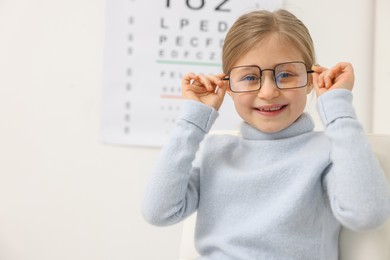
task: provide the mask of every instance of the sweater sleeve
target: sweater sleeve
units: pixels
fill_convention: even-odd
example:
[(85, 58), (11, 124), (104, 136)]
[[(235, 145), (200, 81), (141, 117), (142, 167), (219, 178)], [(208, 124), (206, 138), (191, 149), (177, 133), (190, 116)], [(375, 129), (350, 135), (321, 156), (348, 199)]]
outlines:
[(318, 99), (317, 108), (325, 128), (325, 134), (331, 142), (330, 165), (329, 170), (324, 179), (324, 187), (328, 194), (332, 210), (334, 215), (342, 225), (353, 230), (363, 230), (377, 227), (383, 223), (390, 215), (390, 194), (384, 174), (368, 143), (363, 128), (357, 119), (352, 103), (352, 92), (345, 90), (333, 90), (324, 94)]
[(154, 170), (151, 175), (147, 185), (145, 195), (142, 204), (142, 214), (146, 221), (152, 224), (161, 226), (175, 224), (196, 210), (198, 206), (199, 188), (199, 168), (193, 164), (199, 146), (205, 135), (210, 129), (218, 115), (217, 111), (210, 107), (198, 102), (192, 101), (185, 101), (181, 115), (170, 137), (169, 141), (162, 149)]

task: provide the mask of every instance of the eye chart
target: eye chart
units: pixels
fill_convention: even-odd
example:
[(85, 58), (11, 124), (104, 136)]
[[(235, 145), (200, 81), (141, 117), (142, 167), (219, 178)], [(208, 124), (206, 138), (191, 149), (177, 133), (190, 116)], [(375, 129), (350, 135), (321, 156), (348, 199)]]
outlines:
[[(106, 2), (106, 26), (103, 77), (102, 139), (104, 143), (112, 144), (157, 147), (163, 144), (174, 126), (179, 114), (183, 100), (181, 96), (181, 77), (188, 72), (210, 74), (221, 73), (221, 52), (224, 38), (229, 28), (241, 14), (257, 9), (273, 10), (282, 7), (284, 0), (162, 0), (158, 1), (138, 0), (111, 0)], [(213, 126), (213, 130), (237, 130), (241, 121), (236, 112), (230, 97), (226, 95), (217, 120)]]

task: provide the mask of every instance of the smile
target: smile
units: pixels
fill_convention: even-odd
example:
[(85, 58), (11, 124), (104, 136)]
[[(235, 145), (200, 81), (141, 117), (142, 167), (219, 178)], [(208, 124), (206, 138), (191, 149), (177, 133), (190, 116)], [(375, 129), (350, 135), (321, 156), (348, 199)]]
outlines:
[(260, 111), (263, 111), (268, 112), (277, 111), (282, 109), (288, 105), (273, 105), (271, 106), (263, 106), (255, 108), (256, 109)]
[(282, 105), (276, 104), (278, 105), (273, 105), (265, 106), (255, 107), (254, 109), (259, 113), (263, 115), (269, 116), (273, 116), (277, 115), (283, 111), (287, 106), (288, 105)]

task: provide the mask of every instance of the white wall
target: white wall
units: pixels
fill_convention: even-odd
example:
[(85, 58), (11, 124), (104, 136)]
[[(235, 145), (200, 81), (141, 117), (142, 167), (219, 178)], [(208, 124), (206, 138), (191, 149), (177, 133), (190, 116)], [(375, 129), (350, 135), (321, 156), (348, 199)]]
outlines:
[[(162, 228), (151, 227), (143, 221), (139, 213), (140, 201), (147, 176), (153, 166), (158, 150), (142, 148), (108, 146), (100, 144), (99, 133), (101, 105), (101, 78), (104, 14), (104, 0), (87, 0), (0, 0), (0, 260), (35, 260), (70, 259), (74, 260), (133, 259), (177, 259), (181, 226)], [(374, 129), (390, 134), (389, 120), (385, 112), (385, 98), (371, 107), (373, 51), (374, 43), (377, 48), (376, 57), (380, 60), (386, 45), (373, 42), (374, 7), (371, 0), (358, 1), (312, 1), (296, 0), (288, 2), (287, 6), (306, 22), (314, 37), (320, 64), (329, 66), (340, 60), (348, 60), (354, 63), (357, 74), (355, 101), (359, 116), (367, 129), (371, 128), (371, 109), (375, 109)], [(375, 98), (390, 96), (390, 89), (384, 84), (389, 78), (389, 54), (387, 49), (387, 59), (376, 63), (378, 68), (388, 68), (379, 75), (375, 91)], [(387, 0), (377, 0), (378, 4), (386, 5), (389, 11)], [(388, 34), (383, 40), (389, 42)]]
[(373, 87), (374, 98), (373, 109), (374, 107), (373, 120), (373, 131), (377, 133), (383, 133), (390, 134), (390, 120), (389, 105), (388, 107), (390, 96), (390, 20), (390, 0), (376, 0), (375, 33), (376, 33), (374, 53), (375, 54), (374, 75), (374, 89)]
[(157, 229), (146, 224), (139, 214), (139, 204), (147, 174), (151, 169), (158, 150), (123, 147), (104, 146), (99, 141), (102, 53), (104, 1), (80, 0), (57, 1), (47, 0), (0, 1), (0, 260), (49, 260), (70, 259), (74, 260), (125, 259), (177, 259), (179, 226), (168, 229)]
[[(328, 67), (332, 66), (341, 61), (347, 61), (353, 63), (356, 78), (354, 89), (354, 104), (360, 121), (367, 132), (372, 132), (372, 112), (373, 108), (371, 104), (372, 96), (372, 75), (374, 59), (373, 58), (374, 34), (374, 2), (370, 0), (351, 1), (353, 0), (341, 1), (332, 0), (330, 1), (323, 1), (287, 0), (286, 7), (298, 16), (307, 26), (311, 33), (315, 46), (317, 57), (317, 62), (323, 66)], [(313, 102), (309, 110), (316, 116), (315, 102)], [(315, 117), (317, 125), (321, 125), (318, 117)]]

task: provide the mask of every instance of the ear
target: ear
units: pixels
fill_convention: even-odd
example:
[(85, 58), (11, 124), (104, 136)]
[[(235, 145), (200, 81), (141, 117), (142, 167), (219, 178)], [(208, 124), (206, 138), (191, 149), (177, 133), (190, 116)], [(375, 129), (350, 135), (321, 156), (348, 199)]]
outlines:
[(307, 85), (307, 94), (310, 94), (313, 89), (313, 83), (312, 85), (311, 83)]
[(231, 88), (227, 88), (226, 93), (231, 97), (232, 97), (232, 93), (230, 89)]
[(232, 92), (229, 85), (229, 81), (225, 81), (225, 86), (224, 86), (226, 90), (226, 92), (231, 98), (232, 96)]
[(311, 75), (308, 80), (307, 90), (307, 94), (310, 94), (314, 87), (313, 82), (313, 78)]

